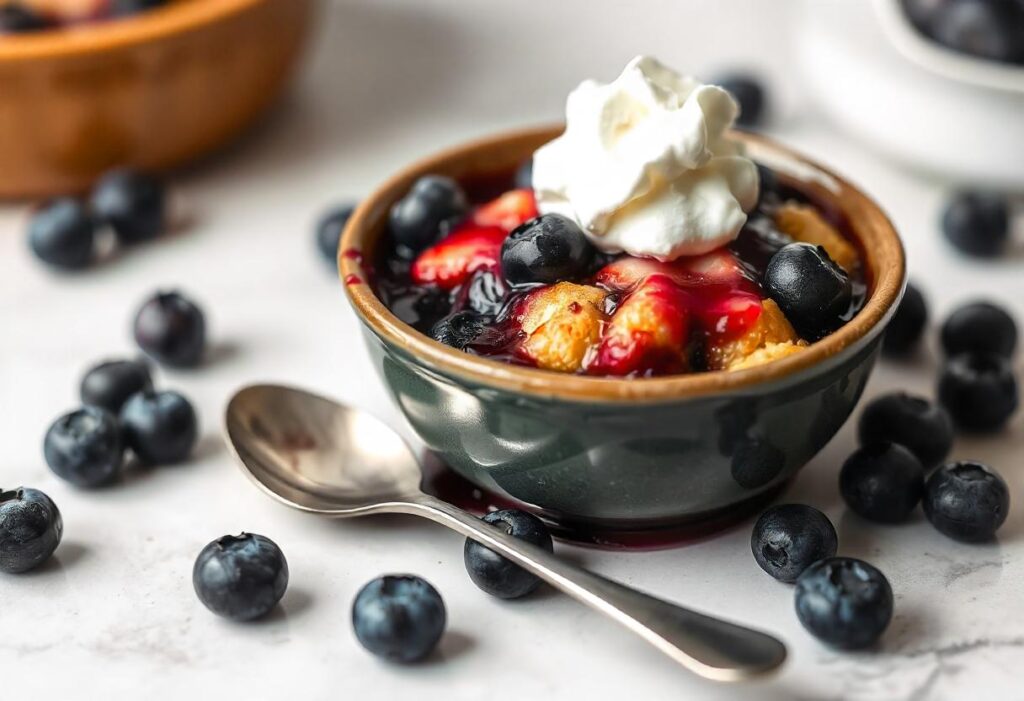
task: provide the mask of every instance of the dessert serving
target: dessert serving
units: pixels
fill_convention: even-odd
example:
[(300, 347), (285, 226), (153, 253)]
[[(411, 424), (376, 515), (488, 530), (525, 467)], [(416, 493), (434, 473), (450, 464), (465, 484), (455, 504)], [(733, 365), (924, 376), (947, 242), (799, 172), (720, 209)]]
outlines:
[(439, 175), (422, 176), (389, 211), (389, 240), (380, 250), (373, 274), (377, 294), (400, 319), (440, 342), (472, 354), (554, 371), (599, 376), (646, 376), (748, 368), (797, 353), (843, 325), (863, 306), (866, 288), (861, 257), (840, 214), (820, 206), (792, 184), (781, 184), (769, 168), (754, 163), (729, 133), (739, 110), (726, 91), (679, 75), (649, 57), (637, 57), (612, 84), (585, 81), (568, 98), (566, 132), (538, 149), (517, 174), (459, 181)]

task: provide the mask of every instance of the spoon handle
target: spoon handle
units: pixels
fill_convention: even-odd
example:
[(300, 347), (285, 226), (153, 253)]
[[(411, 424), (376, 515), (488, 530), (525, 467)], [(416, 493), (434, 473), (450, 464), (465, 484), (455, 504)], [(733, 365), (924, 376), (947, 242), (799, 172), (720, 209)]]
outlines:
[(433, 520), (483, 544), (521, 566), (575, 599), (615, 620), (691, 671), (710, 679), (721, 681), (738, 681), (769, 672), (783, 663), (787, 650), (782, 642), (767, 634), (687, 609), (640, 592), (565, 562), (543, 549), (513, 537), (459, 508), (428, 495), (424, 495), (397, 509)]

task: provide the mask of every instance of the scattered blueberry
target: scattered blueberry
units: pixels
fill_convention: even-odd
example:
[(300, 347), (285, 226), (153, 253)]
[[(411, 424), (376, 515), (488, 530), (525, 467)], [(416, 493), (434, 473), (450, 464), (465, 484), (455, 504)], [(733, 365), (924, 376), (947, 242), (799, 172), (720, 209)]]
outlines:
[(578, 279), (588, 272), (594, 255), (594, 249), (578, 225), (567, 217), (556, 214), (544, 214), (523, 224), (513, 230), (503, 244), (501, 252), (501, 264), (504, 277), (511, 285), (552, 284), (560, 281)]
[(885, 523), (898, 523), (906, 520), (920, 501), (924, 485), (924, 468), (916, 456), (903, 446), (895, 443), (873, 443), (856, 450), (843, 464), (839, 479), (840, 492), (844, 500), (853, 511), (869, 520)]
[(465, 307), (479, 314), (489, 316), (497, 315), (502, 308), (504, 304), (508, 290), (501, 276), (490, 270), (483, 269), (475, 272), (465, 287)]
[(887, 327), (883, 341), (882, 349), (885, 354), (891, 356), (905, 356), (911, 353), (919, 344), (928, 319), (928, 311), (925, 299), (920, 290), (912, 283), (908, 283), (904, 296), (895, 314)]
[(823, 247), (802, 243), (793, 243), (785, 246), (773, 256), (766, 269), (764, 282), (768, 295), (774, 300), (802, 337), (815, 342), (830, 333), (842, 324), (842, 315), (848, 311), (852, 296), (851, 283), (846, 273), (834, 263)]
[(376, 655), (395, 662), (410, 663), (422, 659), (433, 650), (442, 636), (446, 623), (446, 610), (443, 600), (435, 588), (425, 580), (413, 575), (386, 575), (370, 581), (358, 593), (353, 603), (352, 620), (356, 636), (365, 649)]
[(0, 571), (8, 573), (20, 573), (33, 569), (49, 558), (59, 545), (63, 530), (62, 517), (55, 503), (44, 493), (34, 489), (21, 487), (10, 491), (0, 490)]
[(958, 249), (970, 255), (982, 257), (997, 256), (1004, 248), (1010, 236), (1008, 203), (1004, 196), (986, 192), (962, 191), (953, 195), (947, 204), (942, 217), (942, 230), (947, 239)]
[(968, 542), (977, 542), (991, 539), (1007, 517), (1009, 506), (1009, 492), (1006, 483), (992, 468), (976, 462), (959, 462), (946, 465), (935, 471), (926, 482), (923, 504), (926, 516), (935, 528), (952, 539)]
[(111, 226), (121, 243), (130, 244), (150, 240), (157, 237), (163, 232), (165, 224), (165, 189), (163, 183), (153, 176), (132, 169), (119, 169), (105, 174), (94, 187), (90, 200), (94, 215)]
[(195, 591), (201, 602), (215, 614), (237, 621), (247, 621), (259, 618), (270, 612), (283, 596), (288, 585), (289, 573), (286, 559), (280, 548), (270, 539), (260, 535), (242, 532), (239, 536), (226, 535), (206, 545), (195, 560), (192, 578)]
[[(539, 586), (541, 580), (497, 553), (471, 539), (467, 539), (464, 548), (464, 559), (466, 568), (473, 582), (482, 590), (490, 595), (505, 599), (515, 599), (529, 594)], [(496, 526), (510, 535), (553, 552), (553, 543), (546, 525), (539, 518), (521, 510), (509, 509), (489, 513), (483, 517), (484, 522)]]
[(1007, 3), (987, 2), (976, 0), (951, 0), (941, 5), (931, 23), (932, 36), (940, 43), (956, 51), (987, 59), (1004, 62), (1013, 61), (1017, 56), (1017, 43), (1013, 18), (1008, 11)]
[(196, 442), (198, 434), (198, 424), (196, 414), (190, 402), (179, 393), (171, 391), (142, 391), (130, 397), (121, 410), (120, 417), (125, 441), (141, 461), (150, 465), (163, 465), (181, 462), (189, 456)]
[(188, 367), (197, 365), (201, 359), (205, 344), (206, 329), (204, 313), (196, 304), (179, 292), (159, 292), (147, 300), (139, 310), (134, 321), (134, 337), (140, 348), (158, 362), (175, 367)]
[(533, 162), (532, 157), (521, 164), (516, 171), (514, 178), (514, 184), (517, 189), (532, 189)]
[(966, 430), (981, 432), (999, 430), (1009, 419), (1018, 408), (1018, 394), (1017, 381), (1009, 360), (1000, 355), (967, 353), (955, 356), (946, 362), (940, 376), (938, 391), (939, 400), (948, 411), (957, 426)]
[(740, 112), (736, 121), (738, 125), (748, 128), (758, 126), (761, 122), (763, 114), (765, 101), (765, 91), (760, 81), (751, 75), (738, 73), (720, 77), (712, 82), (730, 93), (740, 106)]
[(470, 310), (464, 310), (453, 314), (437, 322), (430, 330), (430, 335), (434, 340), (464, 351), (484, 330), (493, 321), (492, 317), (480, 315)]
[(51, 470), (60, 477), (80, 487), (95, 487), (110, 483), (120, 472), (124, 459), (124, 443), (121, 429), (115, 416), (103, 408), (95, 406), (84, 406), (57, 419), (49, 428), (44, 438), (44, 457)]
[(318, 222), (316, 229), (316, 242), (319, 251), (326, 261), (333, 266), (337, 264), (338, 246), (342, 232), (355, 209), (355, 204), (347, 204), (336, 207), (324, 214)]
[(778, 580), (789, 583), (796, 581), (803, 571), (814, 562), (834, 556), (838, 546), (837, 534), (833, 525), (823, 513), (811, 506), (800, 504), (786, 504), (770, 508), (763, 513), (755, 524), (751, 538), (751, 547), (755, 560), (764, 571)]
[(843, 557), (835, 557), (815, 563), (807, 568), (797, 581), (795, 591), (795, 607), (800, 622), (810, 633), (827, 644), (842, 649), (863, 649), (877, 641), (889, 624), (893, 611), (893, 593), (888, 580), (877, 568), (860, 560)]
[(867, 405), (860, 418), (858, 429), (860, 443), (865, 446), (893, 442), (904, 446), (914, 454), (925, 468), (930, 469), (943, 461), (951, 450), (954, 438), (954, 431), (951, 416), (943, 407), (924, 398), (901, 392), (895, 392), (878, 397)]
[(389, 215), (389, 229), (395, 244), (408, 255), (417, 253), (438, 239), (443, 224), (465, 215), (469, 207), (467, 198), (461, 187), (452, 179), (444, 176), (428, 175), (418, 179), (407, 195), (392, 206)]
[(952, 312), (943, 324), (941, 331), (941, 343), (946, 354), (951, 356), (963, 353), (993, 353), (1008, 357), (1012, 355), (1017, 345), (1018, 331), (1014, 318), (1003, 308), (990, 302), (978, 301), (963, 305)]
[(48, 29), (50, 25), (46, 18), (34, 10), (18, 2), (11, 2), (0, 6), (0, 35), (33, 32)]
[(148, 365), (143, 360), (118, 360), (104, 362), (89, 369), (81, 381), (80, 396), (83, 404), (99, 406), (117, 415), (128, 398), (138, 392), (152, 389), (152, 379)]
[(81, 203), (72, 198), (62, 197), (45, 203), (33, 214), (29, 223), (28, 235), (30, 248), (41, 261), (58, 268), (70, 270), (82, 269), (90, 264), (94, 258), (95, 224), (89, 213)]

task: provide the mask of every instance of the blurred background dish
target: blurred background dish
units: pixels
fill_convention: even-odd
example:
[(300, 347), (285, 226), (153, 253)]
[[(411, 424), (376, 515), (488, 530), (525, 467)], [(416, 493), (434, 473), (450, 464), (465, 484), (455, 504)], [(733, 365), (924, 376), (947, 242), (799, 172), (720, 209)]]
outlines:
[(101, 172), (117, 164), (156, 170), (184, 164), (224, 144), (257, 117), (278, 96), (292, 70), (308, 32), (315, 4), (314, 0), (182, 0), (124, 19), (59, 29), (0, 37), (0, 197), (9, 198), (80, 191), (91, 184)]

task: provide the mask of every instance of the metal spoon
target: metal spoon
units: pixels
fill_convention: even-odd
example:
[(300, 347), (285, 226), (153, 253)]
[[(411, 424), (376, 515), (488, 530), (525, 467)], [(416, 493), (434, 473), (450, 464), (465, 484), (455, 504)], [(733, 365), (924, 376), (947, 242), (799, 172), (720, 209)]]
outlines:
[(256, 385), (240, 389), (227, 405), (225, 423), (228, 441), (248, 475), (268, 494), (292, 508), (333, 517), (350, 517), (381, 513), (402, 513), (418, 515), (444, 525), (491, 548), (577, 600), (617, 621), (693, 672), (710, 679), (728, 681), (747, 679), (779, 667), (787, 655), (783, 643), (766, 634), (671, 604), (576, 567), (539, 548), (515, 538), (460, 509), (420, 491), (421, 469), (412, 451), (396, 432), (369, 414), (298, 389), (272, 385)]

